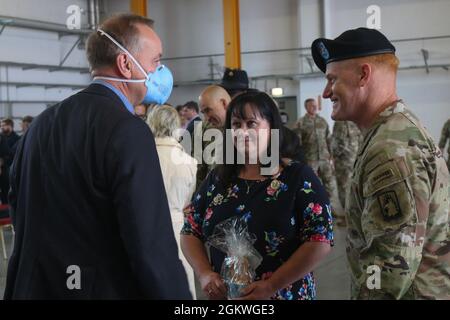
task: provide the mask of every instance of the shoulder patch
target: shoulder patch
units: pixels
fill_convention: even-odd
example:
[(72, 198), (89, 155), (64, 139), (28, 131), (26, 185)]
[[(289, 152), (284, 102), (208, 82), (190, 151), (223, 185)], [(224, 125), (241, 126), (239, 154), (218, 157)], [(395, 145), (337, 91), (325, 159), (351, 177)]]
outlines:
[(386, 191), (388, 192), (381, 193), (378, 197), (378, 201), (380, 208), (380, 210), (382, 214), (385, 221), (389, 221), (394, 220), (399, 217), (401, 216), (401, 207), (400, 207), (397, 195), (395, 191)]
[(365, 180), (363, 186), (363, 191), (364, 197), (370, 196), (408, 178), (411, 174), (404, 157), (399, 157), (391, 158), (387, 162), (385, 157), (378, 157), (382, 161), (375, 161), (378, 159), (375, 159), (366, 166), (366, 171)]
[(390, 168), (386, 168), (386, 170), (385, 170), (380, 173), (378, 173), (371, 179), (370, 183), (377, 184), (382, 182), (383, 181), (393, 177), (394, 175), (394, 173), (392, 169)]

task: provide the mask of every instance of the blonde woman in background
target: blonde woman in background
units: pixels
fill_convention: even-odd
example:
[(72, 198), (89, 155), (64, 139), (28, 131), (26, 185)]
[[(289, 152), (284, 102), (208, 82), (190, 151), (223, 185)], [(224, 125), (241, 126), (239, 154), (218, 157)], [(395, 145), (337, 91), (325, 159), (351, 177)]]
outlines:
[(173, 227), (179, 250), (179, 256), (185, 268), (188, 277), (189, 285), (192, 294), (195, 300), (194, 274), (192, 269), (182, 253), (180, 247), (180, 232), (184, 223), (183, 209), (190, 199), (195, 189), (196, 183), (197, 161), (185, 152), (183, 148), (174, 137), (176, 130), (180, 128), (180, 120), (177, 110), (171, 106), (164, 105), (153, 108), (149, 113), (147, 118), (147, 122), (154, 135), (167, 197), (169, 205)]

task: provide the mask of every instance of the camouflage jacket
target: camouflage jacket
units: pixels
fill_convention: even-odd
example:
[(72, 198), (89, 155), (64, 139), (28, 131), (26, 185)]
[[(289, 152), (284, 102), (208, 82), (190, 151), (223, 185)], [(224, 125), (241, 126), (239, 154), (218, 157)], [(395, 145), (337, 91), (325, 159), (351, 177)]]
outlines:
[(330, 133), (328, 123), (324, 118), (317, 115), (312, 118), (308, 113), (297, 121), (294, 130), (300, 138), (300, 142), (304, 151), (306, 161), (326, 160), (330, 160)]
[[(450, 139), (450, 118), (444, 125), (443, 129), (442, 130), (439, 142), (439, 148), (444, 149), (446, 145), (448, 139)], [(448, 154), (450, 155), (450, 143), (449, 146), (447, 149)]]
[[(195, 158), (198, 162), (197, 168), (196, 185), (196, 191), (198, 190), (201, 184), (205, 179), (210, 171), (215, 167), (214, 158), (212, 165), (210, 161), (206, 161), (204, 152), (207, 147), (212, 141), (206, 141), (203, 139), (205, 131), (209, 129), (214, 129), (214, 127), (206, 121), (201, 121), (195, 125), (194, 129), (194, 133), (191, 138), (192, 138), (191, 143), (192, 146), (191, 151), (191, 156)], [(195, 146), (197, 142), (201, 142), (201, 149)]]
[(355, 162), (346, 212), (348, 225), (347, 252), (351, 273), (352, 299), (450, 299), (450, 276), (449, 261), (450, 257), (449, 220), (449, 174), (441, 153), (428, 133), (413, 114), (407, 110), (401, 101), (381, 112), (369, 130), (364, 132), (364, 139)]
[(362, 139), (361, 133), (357, 126), (353, 122), (349, 121), (337, 121), (334, 123), (333, 132), (331, 138), (331, 147), (333, 158), (337, 161), (344, 161), (348, 163), (352, 167), (360, 144)]

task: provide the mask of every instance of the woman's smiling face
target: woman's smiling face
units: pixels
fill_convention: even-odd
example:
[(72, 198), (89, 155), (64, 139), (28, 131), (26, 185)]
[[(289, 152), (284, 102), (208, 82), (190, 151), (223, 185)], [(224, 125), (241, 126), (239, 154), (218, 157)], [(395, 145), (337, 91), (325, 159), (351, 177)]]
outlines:
[(248, 159), (259, 159), (259, 155), (260, 155), (267, 150), (269, 144), (270, 132), (270, 123), (259, 114), (257, 107), (249, 104), (246, 104), (244, 108), (244, 118), (239, 117), (237, 114), (232, 114), (231, 121), (231, 126), (233, 137), (233, 142), (238, 152), (245, 155), (246, 162), (247, 164)]

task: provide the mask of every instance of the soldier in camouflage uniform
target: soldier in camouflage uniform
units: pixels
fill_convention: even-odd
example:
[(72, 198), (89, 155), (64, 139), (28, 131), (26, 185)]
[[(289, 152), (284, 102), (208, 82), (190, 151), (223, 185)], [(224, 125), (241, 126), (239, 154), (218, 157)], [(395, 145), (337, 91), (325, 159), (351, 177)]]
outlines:
[(328, 123), (324, 118), (317, 115), (317, 102), (313, 99), (307, 99), (304, 104), (307, 111), (307, 113), (297, 121), (294, 130), (298, 135), (304, 152), (305, 161), (314, 171), (321, 180), (330, 197), (333, 193), (333, 172), (331, 164), (330, 146), (331, 138)]
[[(201, 130), (202, 135), (206, 130), (215, 128), (216, 129), (222, 130), (226, 119), (226, 111), (231, 98), (225, 89), (220, 86), (212, 85), (205, 88), (199, 96), (199, 103), (200, 109), (205, 119), (203, 122), (202, 131)], [(206, 177), (209, 172), (214, 168), (215, 164), (206, 164), (204, 160), (202, 163), (199, 162), (197, 173), (197, 189)], [(202, 150), (204, 150), (211, 142), (209, 141), (203, 141)], [(225, 137), (223, 137), (224, 141)]]
[(213, 163), (205, 161), (204, 152), (205, 148), (213, 141), (204, 141), (203, 136), (206, 131), (210, 129), (215, 129), (209, 122), (203, 120), (203, 121), (196, 124), (200, 127), (194, 129), (194, 133), (192, 137), (193, 141), (192, 142), (194, 147), (194, 141), (201, 141), (202, 145), (201, 150), (200, 148), (201, 153), (197, 158), (197, 154), (194, 154), (195, 148), (192, 149), (192, 156), (195, 157), (198, 162), (197, 168), (196, 183), (196, 192), (201, 184), (207, 176), (209, 172), (213, 169), (215, 165), (214, 160)]
[[(348, 209), (349, 227), (349, 260), (353, 275), (353, 296), (359, 298), (391, 298), (404, 299), (433, 298), (450, 299), (450, 281), (449, 256), (450, 246), (448, 218), (449, 212), (449, 176), (441, 153), (430, 136), (417, 119), (400, 101), (383, 111), (365, 134), (365, 138), (355, 166), (352, 182)], [(381, 269), (381, 290), (367, 290), (367, 265), (378, 265)]]
[[(448, 139), (450, 139), (450, 118), (444, 125), (443, 129), (442, 130), (440, 139), (439, 143), (439, 147), (444, 154), (444, 149), (446, 145)], [(447, 158), (447, 166), (450, 171), (450, 143), (447, 149), (447, 150), (448, 157)]]
[(359, 28), (347, 31), (334, 40), (318, 39), (312, 43), (313, 57), (317, 65), (326, 75), (328, 81), (322, 96), (333, 101), (332, 119), (337, 120), (350, 120), (356, 123), (361, 130), (364, 137), (356, 159), (346, 206), (346, 213), (348, 226), (347, 255), (351, 272), (351, 298), (356, 299), (450, 299), (449, 173), (441, 152), (420, 122), (396, 95), (396, 79), (398, 64), (393, 45), (376, 29)]
[(345, 208), (345, 201), (351, 175), (353, 170), (353, 166), (362, 137), (359, 129), (352, 121), (336, 121), (333, 128), (333, 132), (331, 138), (331, 146), (333, 159), (339, 199), (343, 208)]

